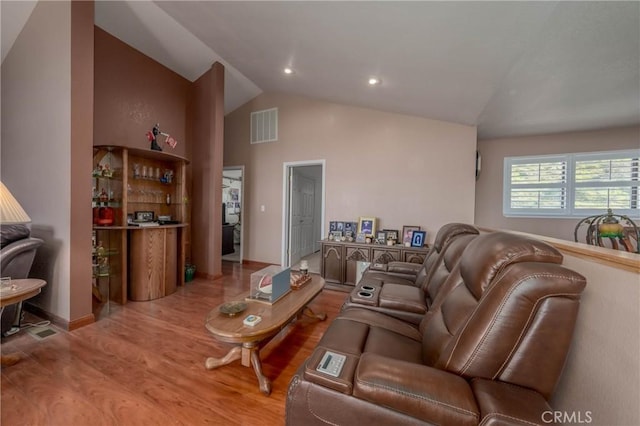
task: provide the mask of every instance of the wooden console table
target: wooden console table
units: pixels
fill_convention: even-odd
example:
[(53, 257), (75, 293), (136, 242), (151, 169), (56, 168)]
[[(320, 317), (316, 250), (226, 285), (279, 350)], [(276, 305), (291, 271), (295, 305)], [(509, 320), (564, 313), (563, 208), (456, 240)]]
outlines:
[(401, 261), (422, 264), (428, 252), (429, 247), (407, 247), (403, 245), (387, 245), (323, 240), (320, 241), (322, 258), (321, 263), (321, 274), (327, 283), (351, 286), (355, 286), (357, 275), (357, 262), (367, 262), (384, 264), (394, 261)]

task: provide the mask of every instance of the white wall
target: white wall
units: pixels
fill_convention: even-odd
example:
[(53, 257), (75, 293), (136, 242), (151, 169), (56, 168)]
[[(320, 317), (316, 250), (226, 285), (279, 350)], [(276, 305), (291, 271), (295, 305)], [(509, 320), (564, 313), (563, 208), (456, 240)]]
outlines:
[[(275, 93), (264, 93), (225, 117), (224, 164), (245, 164), (245, 259), (280, 264), (282, 225), (282, 168), (284, 162), (326, 160), (326, 193), (325, 230), (331, 220), (357, 221), (360, 216), (374, 216), (378, 218), (380, 227), (401, 230), (403, 225), (418, 225), (429, 231), (428, 238), (432, 241), (435, 233), (442, 225), (454, 221), (472, 223), (474, 218), (476, 127), (349, 106)], [(279, 108), (279, 138), (278, 142), (249, 145), (250, 112), (274, 107)]]
[(1, 65), (2, 112), (1, 135), (1, 178), (31, 217), (33, 235), (47, 237), (45, 248), (48, 264), (43, 266), (46, 270), (48, 285), (36, 302), (45, 310), (64, 319), (70, 319), (70, 206), (71, 72), (71, 10), (69, 2), (39, 2)]

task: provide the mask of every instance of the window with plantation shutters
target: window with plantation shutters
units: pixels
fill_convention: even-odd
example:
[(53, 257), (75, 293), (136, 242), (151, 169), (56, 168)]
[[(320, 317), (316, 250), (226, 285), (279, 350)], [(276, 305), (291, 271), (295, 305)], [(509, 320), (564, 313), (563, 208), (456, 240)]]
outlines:
[(617, 212), (625, 210), (638, 210), (638, 178), (639, 166), (638, 153), (621, 153), (617, 155), (609, 155), (593, 154), (576, 156), (574, 197), (576, 210), (601, 210), (610, 208)]
[(506, 157), (504, 164), (504, 179), (503, 212), (505, 216), (585, 217), (591, 214), (601, 214), (611, 207), (615, 213), (633, 216), (639, 216), (638, 204), (639, 166), (640, 150), (627, 150), (590, 153), (581, 153), (547, 156), (525, 157)]

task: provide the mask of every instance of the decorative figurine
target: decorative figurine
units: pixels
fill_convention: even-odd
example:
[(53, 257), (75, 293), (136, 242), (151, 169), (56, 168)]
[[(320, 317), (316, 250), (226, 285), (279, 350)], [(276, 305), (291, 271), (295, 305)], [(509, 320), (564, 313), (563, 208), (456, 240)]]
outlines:
[(152, 131), (147, 132), (146, 136), (151, 143), (150, 150), (162, 151), (162, 149), (157, 143), (157, 137), (160, 131), (159, 130), (159, 124), (157, 124), (153, 127)]
[(161, 132), (159, 128), (159, 124), (158, 123), (153, 126), (152, 131), (147, 132), (146, 135), (148, 139), (151, 143), (150, 149), (153, 150), (162, 151), (162, 148), (158, 145), (157, 140), (158, 135), (166, 136), (165, 143), (173, 149), (177, 146), (177, 140), (171, 136), (167, 133)]
[(109, 177), (109, 178), (113, 176), (113, 172), (110, 168), (109, 164), (105, 164), (103, 168), (102, 169), (102, 175), (105, 177)]

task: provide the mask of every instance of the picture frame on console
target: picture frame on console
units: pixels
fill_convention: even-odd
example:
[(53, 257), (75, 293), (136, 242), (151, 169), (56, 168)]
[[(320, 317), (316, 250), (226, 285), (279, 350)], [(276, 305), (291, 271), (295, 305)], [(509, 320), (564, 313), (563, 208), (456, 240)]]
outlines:
[(376, 242), (380, 244), (386, 244), (387, 232), (383, 231), (377, 231), (376, 234)]
[(333, 239), (337, 241), (341, 239), (343, 235), (343, 232), (341, 231), (331, 231), (330, 234), (333, 238)]
[(360, 217), (358, 224), (358, 232), (364, 234), (368, 237), (374, 238), (376, 229), (376, 217)]
[(403, 226), (402, 236), (403, 234), (402, 243), (405, 245), (409, 244), (410, 245), (412, 241), (412, 235), (414, 231), (420, 231), (420, 226)]
[(386, 232), (386, 240), (394, 240), (396, 243), (398, 240), (398, 230), (392, 230), (387, 229), (383, 230)]
[(411, 247), (423, 247), (425, 242), (426, 235), (426, 231), (414, 231), (412, 232), (411, 243)]
[(350, 232), (355, 233), (357, 230), (357, 224), (354, 226), (353, 227), (354, 223), (352, 222), (344, 222), (344, 231), (346, 236), (346, 232)]

